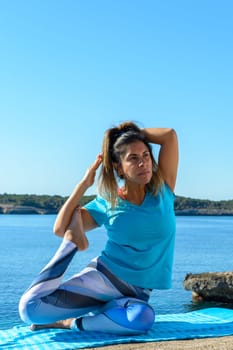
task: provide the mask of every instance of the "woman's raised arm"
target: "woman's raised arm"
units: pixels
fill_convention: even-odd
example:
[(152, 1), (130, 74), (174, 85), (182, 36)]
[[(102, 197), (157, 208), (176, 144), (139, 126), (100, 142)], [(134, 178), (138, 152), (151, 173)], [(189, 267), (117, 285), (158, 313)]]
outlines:
[(177, 135), (174, 129), (170, 128), (146, 128), (142, 130), (147, 140), (151, 143), (157, 144), (161, 146), (159, 151), (158, 164), (164, 180), (173, 192), (175, 187), (177, 174), (178, 164), (178, 142)]
[[(55, 234), (61, 237), (63, 237), (66, 230), (71, 220), (74, 211), (78, 205), (80, 200), (88, 188), (92, 186), (95, 179), (96, 171), (102, 162), (102, 156), (98, 155), (95, 161), (86, 172), (83, 178), (80, 182), (75, 188), (60, 210), (57, 216), (53, 229)], [(84, 231), (86, 231), (92, 228), (96, 227), (96, 224), (90, 215), (83, 209), (81, 209), (83, 223)]]

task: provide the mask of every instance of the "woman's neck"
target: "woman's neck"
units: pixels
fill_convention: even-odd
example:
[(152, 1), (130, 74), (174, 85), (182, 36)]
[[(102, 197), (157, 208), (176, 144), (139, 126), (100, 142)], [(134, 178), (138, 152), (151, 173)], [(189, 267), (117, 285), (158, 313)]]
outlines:
[(145, 197), (146, 189), (145, 191), (145, 186), (130, 186), (124, 185), (126, 186), (122, 187), (120, 193), (122, 198), (134, 204), (139, 205), (142, 203)]

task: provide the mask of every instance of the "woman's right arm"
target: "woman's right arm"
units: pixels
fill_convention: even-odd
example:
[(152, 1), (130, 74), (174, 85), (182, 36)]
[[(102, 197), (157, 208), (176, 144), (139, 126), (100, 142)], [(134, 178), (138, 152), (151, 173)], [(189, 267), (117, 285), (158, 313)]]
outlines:
[[(91, 166), (87, 171), (85, 175), (78, 185), (75, 188), (60, 210), (57, 216), (53, 229), (55, 234), (61, 237), (63, 237), (68, 226), (71, 220), (72, 215), (78, 204), (80, 200), (88, 188), (93, 185), (95, 179), (96, 171), (102, 162), (102, 157), (103, 156), (99, 155)], [(82, 207), (81, 211), (83, 223), (84, 231), (87, 231), (93, 228), (97, 227), (97, 225), (88, 212)]]

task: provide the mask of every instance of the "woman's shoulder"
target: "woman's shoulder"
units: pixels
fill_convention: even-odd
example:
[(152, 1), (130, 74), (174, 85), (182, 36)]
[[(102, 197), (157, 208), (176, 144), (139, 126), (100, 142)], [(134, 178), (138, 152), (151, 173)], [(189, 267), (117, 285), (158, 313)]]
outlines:
[(169, 199), (174, 200), (175, 198), (175, 194), (171, 189), (165, 181), (161, 186), (159, 190), (158, 190), (156, 194), (155, 194), (151, 192), (147, 192), (147, 196), (151, 197), (152, 198), (164, 197), (171, 198)]
[(96, 197), (86, 204), (85, 203), (85, 208), (88, 209), (101, 208), (105, 209), (107, 208), (109, 204), (107, 200), (103, 197), (101, 195), (97, 194)]

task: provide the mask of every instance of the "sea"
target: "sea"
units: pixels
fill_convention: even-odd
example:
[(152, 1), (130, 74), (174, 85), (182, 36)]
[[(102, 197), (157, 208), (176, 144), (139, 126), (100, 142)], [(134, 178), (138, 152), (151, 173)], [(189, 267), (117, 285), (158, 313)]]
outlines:
[[(233, 307), (233, 305), (210, 302), (198, 303), (192, 302), (191, 292), (184, 289), (183, 282), (187, 273), (195, 273), (233, 270), (233, 216), (177, 216), (177, 227), (172, 289), (166, 290), (153, 290), (150, 301), (156, 314), (181, 313), (195, 310), (206, 307)], [(61, 239), (53, 234), (52, 229), (55, 219), (55, 215), (0, 215), (0, 311), (0, 329), (7, 329), (17, 325), (23, 325), (18, 314), (18, 303), (21, 296), (39, 272), (54, 254), (60, 243)], [(89, 250), (76, 254), (66, 273), (65, 278), (68, 278), (81, 269), (94, 257), (98, 255), (105, 245), (106, 235), (104, 228), (99, 228), (87, 233), (90, 244)]]

